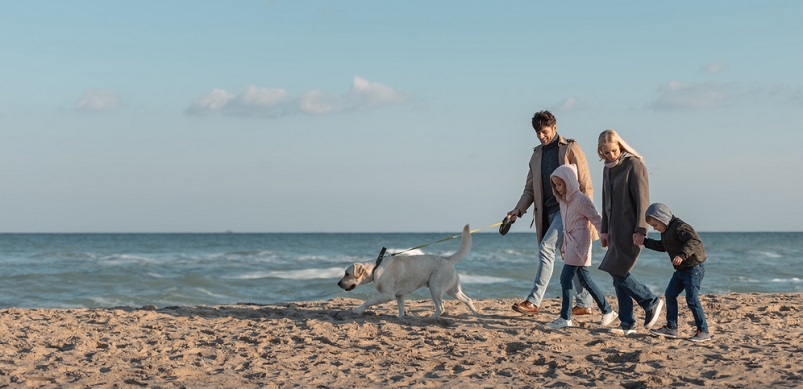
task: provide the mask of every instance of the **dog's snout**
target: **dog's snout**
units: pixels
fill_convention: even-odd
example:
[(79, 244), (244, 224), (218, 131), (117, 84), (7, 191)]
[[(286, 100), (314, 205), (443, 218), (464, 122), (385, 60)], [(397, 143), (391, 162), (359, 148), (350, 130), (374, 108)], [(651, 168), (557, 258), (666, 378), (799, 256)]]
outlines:
[(341, 280), (337, 283), (339, 287), (347, 291), (350, 291), (356, 288), (356, 285), (352, 284), (348, 284), (348, 285), (343, 282), (343, 280)]

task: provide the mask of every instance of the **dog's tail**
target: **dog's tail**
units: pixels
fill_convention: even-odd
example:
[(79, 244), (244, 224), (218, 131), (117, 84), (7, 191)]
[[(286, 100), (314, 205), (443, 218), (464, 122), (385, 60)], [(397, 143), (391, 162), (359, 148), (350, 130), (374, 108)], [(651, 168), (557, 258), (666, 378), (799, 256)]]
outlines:
[(472, 239), (469, 225), (466, 224), (462, 232), (461, 243), (458, 251), (449, 257), (448, 256), (448, 261), (454, 264), (469, 254), (472, 244)]

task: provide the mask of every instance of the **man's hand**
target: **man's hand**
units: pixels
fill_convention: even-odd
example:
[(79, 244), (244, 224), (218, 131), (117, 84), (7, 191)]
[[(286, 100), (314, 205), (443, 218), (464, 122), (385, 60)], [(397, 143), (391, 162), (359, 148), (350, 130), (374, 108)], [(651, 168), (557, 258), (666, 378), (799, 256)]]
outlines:
[(679, 256), (675, 256), (672, 261), (673, 265), (677, 266), (681, 264), (683, 260), (683, 258)]
[(601, 247), (605, 248), (606, 247), (608, 246), (608, 233), (601, 233), (600, 236)]

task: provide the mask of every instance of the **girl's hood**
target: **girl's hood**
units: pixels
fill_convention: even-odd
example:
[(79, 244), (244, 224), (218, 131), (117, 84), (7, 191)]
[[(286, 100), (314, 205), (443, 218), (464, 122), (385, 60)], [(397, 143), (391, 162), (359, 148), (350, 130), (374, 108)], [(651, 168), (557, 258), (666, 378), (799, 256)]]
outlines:
[[(574, 193), (579, 192), (579, 182), (577, 176), (577, 166), (573, 164), (566, 164), (558, 167), (551, 175), (551, 177), (557, 177), (561, 179), (565, 182), (566, 188), (566, 199), (571, 199)], [(560, 199), (560, 196), (556, 193), (553, 194)], [(554, 183), (553, 185), (553, 193), (554, 191)]]

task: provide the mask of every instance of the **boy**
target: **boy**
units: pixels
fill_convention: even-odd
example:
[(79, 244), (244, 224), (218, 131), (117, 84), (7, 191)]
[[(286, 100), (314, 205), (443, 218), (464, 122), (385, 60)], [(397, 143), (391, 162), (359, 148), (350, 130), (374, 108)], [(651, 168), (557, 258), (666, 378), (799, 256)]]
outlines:
[(653, 250), (668, 253), (674, 267), (675, 271), (665, 291), (666, 303), (666, 315), (667, 323), (665, 327), (649, 331), (654, 335), (674, 338), (678, 338), (678, 305), (677, 298), (680, 293), (685, 290), (687, 303), (693, 315), (697, 331), (690, 341), (699, 342), (711, 340), (702, 306), (698, 297), (699, 289), (705, 273), (703, 262), (707, 259), (701, 238), (691, 226), (674, 216), (667, 205), (659, 203), (649, 205), (645, 215), (646, 222), (652, 226), (654, 230), (661, 233), (661, 240), (644, 239), (644, 247)]

